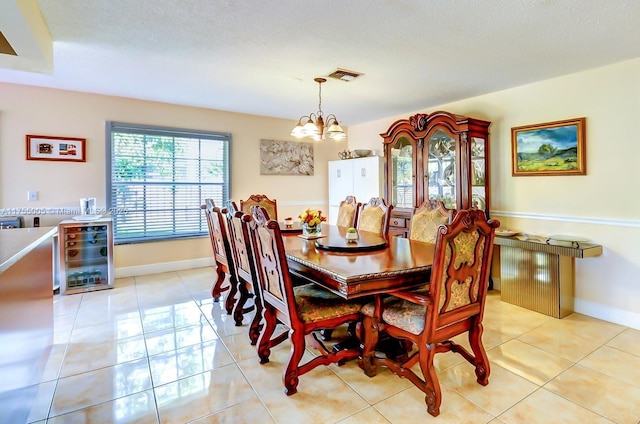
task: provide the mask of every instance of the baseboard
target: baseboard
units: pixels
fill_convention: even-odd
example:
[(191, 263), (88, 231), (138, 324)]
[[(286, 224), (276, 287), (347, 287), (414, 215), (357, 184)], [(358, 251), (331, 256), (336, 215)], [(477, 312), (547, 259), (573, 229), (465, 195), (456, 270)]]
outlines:
[(595, 303), (579, 299), (574, 299), (574, 311), (578, 313), (610, 322), (639, 330), (640, 330), (640, 314), (628, 311), (621, 310)]
[[(620, 310), (603, 305), (578, 299), (574, 299), (574, 312), (587, 316), (638, 330), (640, 330), (640, 314), (632, 312)], [(499, 280), (500, 279), (494, 279), (494, 290), (500, 290), (495, 288), (495, 284), (497, 280), (499, 286)]]
[(501, 287), (500, 282), (500, 278), (498, 278), (492, 277), (493, 285), (493, 290), (501, 291), (500, 290)]
[(203, 267), (214, 266), (213, 258), (200, 258), (194, 259), (180, 261), (168, 262), (136, 266), (115, 268), (114, 273), (115, 278), (120, 278), (137, 276), (153, 274), (174, 271), (190, 269)]

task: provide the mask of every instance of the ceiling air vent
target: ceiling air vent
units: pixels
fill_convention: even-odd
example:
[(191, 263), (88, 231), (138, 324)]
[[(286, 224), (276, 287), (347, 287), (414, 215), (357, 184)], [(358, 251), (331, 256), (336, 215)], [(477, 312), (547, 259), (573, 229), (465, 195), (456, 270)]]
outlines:
[(358, 72), (341, 69), (336, 70), (327, 76), (329, 77), (348, 82), (352, 81), (363, 74)]

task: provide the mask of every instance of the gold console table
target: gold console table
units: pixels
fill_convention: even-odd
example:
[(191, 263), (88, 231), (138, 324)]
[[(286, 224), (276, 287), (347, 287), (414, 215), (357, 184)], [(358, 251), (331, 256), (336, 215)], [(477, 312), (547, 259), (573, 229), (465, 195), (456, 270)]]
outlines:
[(500, 246), (500, 281), (501, 299), (506, 302), (557, 318), (562, 318), (573, 312), (574, 306), (574, 296), (573, 292), (575, 268), (575, 258), (595, 257), (602, 254), (602, 245), (582, 242), (578, 243), (550, 240), (540, 236), (520, 235), (510, 237), (496, 236), (494, 243)]

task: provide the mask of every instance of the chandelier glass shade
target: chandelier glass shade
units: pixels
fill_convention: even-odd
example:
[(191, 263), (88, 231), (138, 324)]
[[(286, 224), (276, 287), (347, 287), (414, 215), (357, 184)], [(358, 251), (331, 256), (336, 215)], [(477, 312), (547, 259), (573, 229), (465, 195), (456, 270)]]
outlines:
[(297, 138), (302, 138), (306, 137), (318, 140), (329, 138), (336, 140), (341, 140), (346, 138), (346, 134), (340, 125), (335, 115), (331, 114), (325, 117), (321, 107), (322, 98), (321, 97), (321, 87), (322, 83), (326, 82), (326, 78), (317, 78), (313, 79), (319, 84), (319, 98), (318, 111), (314, 113), (300, 117), (296, 125), (289, 134)]

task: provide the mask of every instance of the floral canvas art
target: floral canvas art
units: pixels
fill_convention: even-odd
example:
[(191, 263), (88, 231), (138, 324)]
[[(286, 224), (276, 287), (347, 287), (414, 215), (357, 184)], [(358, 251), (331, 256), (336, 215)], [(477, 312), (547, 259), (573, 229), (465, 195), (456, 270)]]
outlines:
[(260, 142), (260, 175), (314, 175), (314, 166), (313, 143), (290, 141), (268, 140), (262, 139)]

